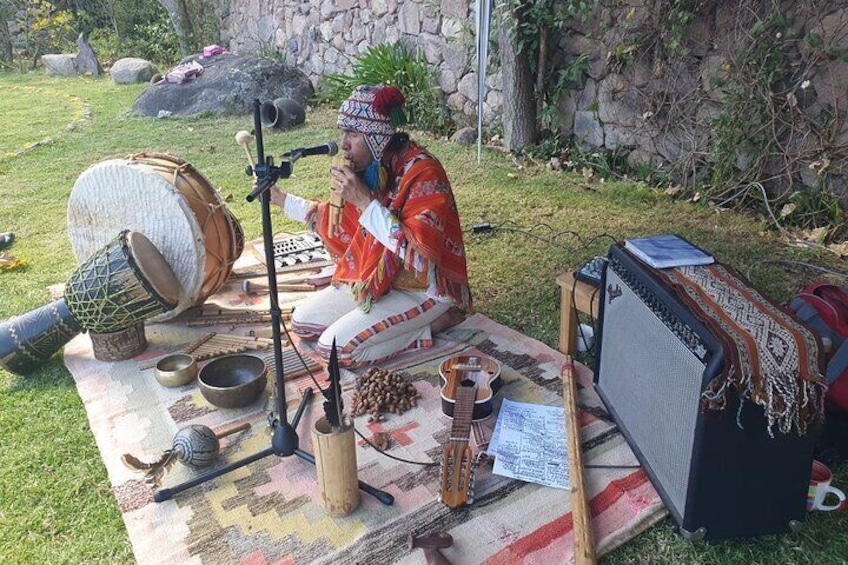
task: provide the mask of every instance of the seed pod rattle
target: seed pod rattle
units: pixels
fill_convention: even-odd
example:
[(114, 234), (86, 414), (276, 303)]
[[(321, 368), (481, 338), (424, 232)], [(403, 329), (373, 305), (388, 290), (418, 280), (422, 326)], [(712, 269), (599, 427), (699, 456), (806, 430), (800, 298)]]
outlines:
[(180, 429), (174, 436), (171, 449), (166, 450), (157, 461), (150, 463), (143, 462), (131, 454), (123, 454), (121, 459), (125, 466), (134, 471), (145, 473), (145, 483), (159, 487), (165, 475), (176, 461), (192, 467), (204, 467), (210, 465), (216, 458), (220, 450), (220, 438), (245, 430), (250, 427), (250, 423), (245, 422), (237, 425), (225, 427), (216, 432), (204, 425), (190, 425)]

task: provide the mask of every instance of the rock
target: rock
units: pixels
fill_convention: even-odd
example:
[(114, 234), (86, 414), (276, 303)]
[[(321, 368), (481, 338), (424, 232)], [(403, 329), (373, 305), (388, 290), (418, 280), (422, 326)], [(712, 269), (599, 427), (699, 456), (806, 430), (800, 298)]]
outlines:
[(193, 80), (179, 84), (161, 83), (150, 87), (137, 98), (133, 105), (133, 113), (143, 116), (157, 116), (161, 110), (169, 111), (174, 116), (194, 116), (202, 114), (209, 114), (217, 116), (247, 114), (253, 112), (253, 99), (264, 101), (287, 97), (304, 106), (314, 92), (312, 84), (304, 73), (279, 61), (255, 56), (240, 56), (227, 53), (206, 58), (196, 55), (183, 60), (180, 64), (196, 61), (203, 65), (205, 71)]
[(477, 138), (477, 134), (476, 129), (469, 127), (463, 127), (452, 135), (451, 141), (461, 146), (469, 146), (475, 143)]
[(110, 70), (111, 80), (116, 84), (130, 84), (146, 82), (150, 82), (156, 72), (155, 66), (151, 62), (140, 58), (129, 57), (120, 59), (114, 63)]
[(412, 2), (406, 2), (398, 9), (398, 28), (404, 33), (411, 35), (418, 35), (420, 32), (420, 17), (418, 5)]
[(103, 70), (92, 48), (88, 42), (84, 33), (80, 33), (77, 42), (79, 50), (75, 60), (76, 69), (79, 74), (89, 74), (99, 76), (103, 74)]
[(75, 64), (76, 54), (48, 54), (41, 57), (41, 61), (46, 74), (52, 76), (69, 77), (77, 75), (77, 70)]
[(475, 72), (471, 72), (460, 78), (457, 88), (459, 93), (469, 100), (476, 102), (478, 98), (478, 74)]
[(581, 146), (600, 147), (604, 145), (604, 129), (597, 117), (597, 113), (590, 111), (576, 111), (574, 115), (574, 136), (576, 140)]
[(468, 1), (458, 0), (441, 0), (440, 5), (441, 12), (448, 16), (450, 16), (462, 20), (467, 19), (468, 15), (469, 5)]

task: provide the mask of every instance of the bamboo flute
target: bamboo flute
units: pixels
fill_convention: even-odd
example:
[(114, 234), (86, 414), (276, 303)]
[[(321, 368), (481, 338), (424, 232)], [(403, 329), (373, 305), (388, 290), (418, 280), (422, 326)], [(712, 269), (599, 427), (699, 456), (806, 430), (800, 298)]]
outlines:
[[(332, 235), (336, 234), (342, 218), (345, 202), (339, 194), (331, 189), (329, 201), (329, 227), (328, 232)], [(342, 156), (333, 157), (332, 166), (335, 168), (346, 167), (350, 168), (352, 164), (349, 160)]]
[(577, 413), (577, 391), (575, 378), (574, 365), (571, 357), (567, 356), (562, 371), (563, 396), (568, 444), (568, 453), (569, 471), (571, 482), (571, 495), (575, 565), (595, 565), (596, 557), (591, 526), (591, 514), (588, 502), (588, 495), (582, 461), (580, 434), (580, 428)]

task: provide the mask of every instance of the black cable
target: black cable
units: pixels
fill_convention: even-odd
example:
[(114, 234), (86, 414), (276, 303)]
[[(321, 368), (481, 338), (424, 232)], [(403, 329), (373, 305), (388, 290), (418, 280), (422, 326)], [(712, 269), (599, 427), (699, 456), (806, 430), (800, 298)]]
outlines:
[(310, 377), (315, 385), (323, 395), (324, 392), (314, 375), (311, 369), (304, 359), (300, 352), (295, 345), (294, 341), (291, 336), (284, 322), (281, 325), (291, 347), (303, 365), (306, 369)]
[(390, 454), (385, 451), (378, 448), (365, 437), (359, 430), (354, 427), (354, 431), (371, 447), (383, 455), (389, 458), (402, 462), (416, 465), (425, 466), (436, 466), (440, 465), (440, 462), (422, 462), (409, 460), (399, 457)]
[[(593, 314), (595, 300), (600, 290), (600, 286), (596, 286), (594, 289), (590, 298), (589, 313), (593, 330), (595, 333), (595, 338), (592, 343), (591, 347), (587, 347), (586, 354), (590, 354), (594, 355), (596, 347), (598, 330), (597, 321)], [(576, 278), (575, 283), (571, 288), (571, 303), (577, 315), (576, 300)], [(586, 337), (580, 322), (578, 314), (577, 319), (577, 328), (580, 334), (580, 338), (586, 343)], [(580, 271), (594, 259), (590, 259), (581, 265), (576, 272)]]
[[(528, 229), (522, 227), (512, 220), (506, 220), (497, 225), (489, 222), (480, 222), (473, 225), (471, 229), (466, 231), (475, 234), (484, 234), (488, 237), (492, 237), (499, 231), (504, 231), (518, 233), (570, 252), (575, 252), (575, 247), (564, 245), (557, 240), (565, 236), (571, 237), (577, 240), (580, 248), (585, 249), (602, 239), (607, 238), (613, 243), (617, 243), (618, 239), (607, 233), (603, 233), (586, 240), (577, 232), (569, 230), (557, 231), (547, 223), (539, 223)], [(532, 232), (539, 229), (546, 229), (551, 233), (547, 239)], [(518, 227), (507, 227), (514, 225)]]
[(799, 266), (848, 280), (848, 275), (809, 263), (795, 260), (771, 259), (767, 259), (757, 261), (749, 266), (745, 275), (748, 280), (752, 280), (751, 274), (755, 267), (765, 264), (782, 264), (792, 266)]
[[(438, 462), (422, 462), (409, 460), (392, 455), (378, 448), (371, 442), (354, 426), (354, 432), (358, 435), (371, 447), (381, 454), (389, 458), (402, 462), (416, 465), (427, 466), (436, 466), (441, 464)], [(316, 387), (323, 393), (323, 390), (318, 383), (312, 371), (295, 345), (295, 343), (284, 323), (282, 326), (291, 347), (303, 364)]]

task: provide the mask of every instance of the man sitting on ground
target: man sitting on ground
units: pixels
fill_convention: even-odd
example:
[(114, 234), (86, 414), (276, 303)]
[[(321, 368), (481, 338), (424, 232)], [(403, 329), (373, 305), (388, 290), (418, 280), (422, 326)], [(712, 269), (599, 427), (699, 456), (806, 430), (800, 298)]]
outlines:
[(321, 238), (337, 264), (332, 284), (296, 306), (292, 319), (293, 330), (304, 339), (318, 339), (318, 349), (326, 358), (335, 339), (341, 365), (349, 367), (377, 363), (404, 351), (432, 346), (432, 335), (461, 322), (472, 307), (461, 226), (452, 188), (440, 162), (405, 133), (395, 129), (404, 123), (404, 96), (394, 87), (360, 85), (340, 107), (338, 125), (342, 132), (341, 148), (351, 165), (332, 168), (331, 190), (345, 200), (338, 227), (331, 234), (330, 219), (334, 204), (306, 200), (272, 187), (271, 202), (283, 208), (288, 218), (306, 222)]

